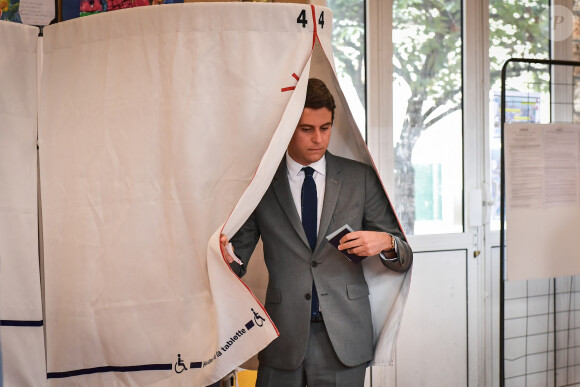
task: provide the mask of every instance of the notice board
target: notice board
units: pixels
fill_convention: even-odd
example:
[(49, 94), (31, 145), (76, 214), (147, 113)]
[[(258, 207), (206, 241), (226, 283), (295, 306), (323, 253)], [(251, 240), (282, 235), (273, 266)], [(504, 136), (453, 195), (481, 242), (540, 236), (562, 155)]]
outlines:
[(580, 125), (552, 123), (548, 124), (506, 123), (504, 131), (506, 186), (506, 222), (507, 276), (508, 281), (580, 275), (580, 182)]

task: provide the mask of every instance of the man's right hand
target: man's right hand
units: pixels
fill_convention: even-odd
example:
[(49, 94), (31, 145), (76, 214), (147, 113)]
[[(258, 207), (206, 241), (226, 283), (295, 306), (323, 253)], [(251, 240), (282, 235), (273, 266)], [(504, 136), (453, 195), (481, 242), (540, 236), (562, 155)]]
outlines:
[[(220, 238), (220, 247), (223, 255), (230, 264), (234, 262), (234, 258), (229, 254), (226, 247), (229, 244), (228, 239), (226, 235), (221, 233)], [(233, 246), (231, 246), (232, 250), (233, 253)]]

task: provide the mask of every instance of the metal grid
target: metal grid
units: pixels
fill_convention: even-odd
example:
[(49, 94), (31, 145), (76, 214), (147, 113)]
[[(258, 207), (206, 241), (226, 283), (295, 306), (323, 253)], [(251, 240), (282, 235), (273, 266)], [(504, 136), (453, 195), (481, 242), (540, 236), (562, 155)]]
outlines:
[[(579, 276), (511, 282), (505, 281), (505, 181), (504, 150), (502, 145), (501, 154), (501, 198), (500, 219), (502, 219), (500, 233), (500, 334), (500, 385), (510, 387), (557, 387), (580, 386), (580, 289)], [(510, 59), (504, 65), (502, 72), (501, 117), (501, 142), (504, 143), (504, 124), (512, 122), (567, 123), (580, 122), (580, 62), (524, 59)], [(513, 113), (525, 111), (526, 104), (529, 109), (542, 109), (545, 113), (529, 110), (526, 115)]]

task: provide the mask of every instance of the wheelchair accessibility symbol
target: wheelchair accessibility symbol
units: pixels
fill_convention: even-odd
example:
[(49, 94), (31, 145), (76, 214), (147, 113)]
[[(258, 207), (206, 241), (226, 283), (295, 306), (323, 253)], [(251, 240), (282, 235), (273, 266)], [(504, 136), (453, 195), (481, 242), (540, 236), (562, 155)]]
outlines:
[(187, 370), (187, 368), (184, 363), (182, 359), (180, 354), (178, 354), (178, 360), (176, 364), (175, 362), (174, 368), (176, 373), (178, 373), (178, 374), (186, 370)]
[(251, 309), (254, 315), (254, 321), (257, 326), (262, 327), (265, 321), (265, 319), (252, 308)]

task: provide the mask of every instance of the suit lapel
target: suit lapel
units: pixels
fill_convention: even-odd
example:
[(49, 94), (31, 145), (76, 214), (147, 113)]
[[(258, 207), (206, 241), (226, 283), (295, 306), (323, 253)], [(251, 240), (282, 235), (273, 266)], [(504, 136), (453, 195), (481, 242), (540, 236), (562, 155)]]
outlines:
[[(329, 232), (328, 227), (332, 218), (336, 205), (342, 183), (342, 179), (340, 175), (341, 170), (335, 157), (327, 151), (326, 156), (326, 180), (325, 193), (321, 218), (319, 226), (316, 251), (324, 241)], [(331, 232), (335, 230), (330, 230)]]
[(291, 193), (287, 175), (286, 160), (284, 156), (273, 179), (272, 184), (275, 194), (291, 225), (295, 230), (309, 250), (310, 246), (301, 222)]

